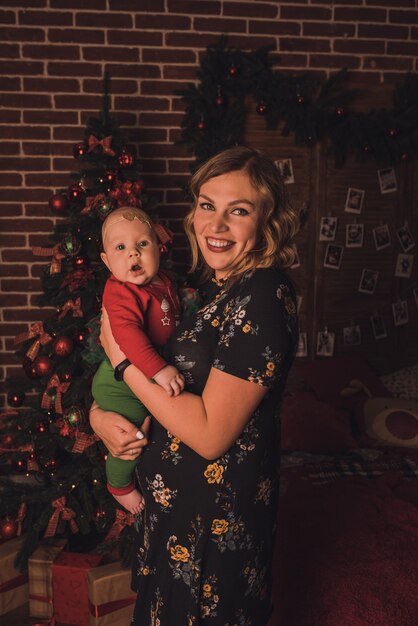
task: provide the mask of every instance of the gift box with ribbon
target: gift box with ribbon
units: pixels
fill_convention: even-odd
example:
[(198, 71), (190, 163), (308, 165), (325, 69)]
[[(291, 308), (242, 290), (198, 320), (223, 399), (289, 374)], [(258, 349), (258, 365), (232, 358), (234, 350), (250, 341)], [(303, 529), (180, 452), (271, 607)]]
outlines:
[(88, 584), (90, 619), (90, 626), (125, 626), (130, 623), (136, 596), (130, 589), (131, 577), (131, 570), (122, 568), (120, 561), (96, 567), (92, 569), (88, 572)]
[(89, 623), (89, 607), (88, 584), (87, 578), (89, 570), (98, 566), (102, 559), (102, 556), (97, 554), (87, 554), (64, 552), (61, 553), (52, 564), (52, 578), (54, 609), (54, 617), (57, 622), (69, 624), (77, 626), (87, 626)]
[(17, 537), (0, 544), (0, 616), (20, 606), (28, 601), (28, 578), (27, 573), (23, 573), (15, 567), (14, 563), (17, 553), (22, 546), (25, 537)]
[(31, 556), (28, 563), (29, 587), (29, 612), (31, 617), (42, 618), (52, 618), (54, 612), (53, 601), (52, 574), (52, 564), (65, 547), (67, 539), (55, 539), (55, 540), (43, 542), (35, 551)]

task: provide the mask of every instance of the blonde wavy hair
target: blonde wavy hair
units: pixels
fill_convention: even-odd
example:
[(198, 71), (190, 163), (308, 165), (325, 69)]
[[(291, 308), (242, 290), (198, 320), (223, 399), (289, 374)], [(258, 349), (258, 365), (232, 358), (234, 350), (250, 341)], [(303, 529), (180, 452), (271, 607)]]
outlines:
[(258, 226), (258, 237), (256, 246), (245, 255), (230, 276), (237, 277), (249, 269), (274, 267), (285, 268), (291, 266), (295, 257), (292, 241), (299, 229), (299, 217), (290, 205), (281, 173), (271, 159), (259, 151), (243, 146), (237, 146), (220, 152), (201, 165), (191, 178), (189, 188), (193, 198), (193, 206), (184, 220), (184, 227), (191, 246), (191, 272), (201, 269), (205, 279), (213, 272), (204, 261), (199, 249), (193, 223), (201, 186), (214, 177), (236, 171), (246, 172), (252, 185), (260, 195), (261, 201), (260, 205), (261, 211)]

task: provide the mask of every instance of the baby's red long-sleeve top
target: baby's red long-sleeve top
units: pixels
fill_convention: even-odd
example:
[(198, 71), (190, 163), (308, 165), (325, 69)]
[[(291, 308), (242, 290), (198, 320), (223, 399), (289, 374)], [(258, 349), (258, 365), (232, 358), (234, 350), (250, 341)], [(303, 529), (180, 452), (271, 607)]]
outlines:
[(166, 361), (161, 357), (155, 347), (166, 343), (178, 323), (180, 312), (180, 303), (171, 279), (165, 272), (160, 271), (158, 275), (164, 284), (137, 285), (127, 282), (123, 283), (119, 281), (112, 275), (107, 279), (103, 295), (103, 304), (108, 314), (113, 335), (116, 341), (128, 359), (150, 379), (167, 365)]

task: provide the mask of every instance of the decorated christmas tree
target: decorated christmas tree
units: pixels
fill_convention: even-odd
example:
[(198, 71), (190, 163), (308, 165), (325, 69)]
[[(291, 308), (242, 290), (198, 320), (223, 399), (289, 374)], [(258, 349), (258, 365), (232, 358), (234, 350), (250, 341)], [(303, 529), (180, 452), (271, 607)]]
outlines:
[(11, 408), (2, 412), (0, 425), (0, 538), (7, 539), (25, 531), (25, 541), (19, 557), (22, 566), (41, 538), (67, 536), (76, 549), (112, 545), (115, 539), (120, 539), (124, 554), (128, 556), (133, 517), (121, 510), (107, 490), (104, 464), (107, 451), (89, 427), (88, 412), (92, 401), (90, 380), (103, 356), (98, 339), (102, 291), (107, 277), (107, 270), (100, 259), (101, 227), (104, 218), (117, 207), (126, 205), (141, 207), (152, 215), (156, 203), (147, 194), (140, 173), (140, 166), (109, 113), (108, 80), (105, 76), (102, 115), (88, 121), (83, 140), (74, 146), (73, 153), (77, 166), (70, 185), (50, 198), (49, 209), (59, 218), (51, 236), (51, 246), (33, 248), (33, 254), (46, 260), (46, 266), (42, 278), (43, 293), (39, 298), (39, 306), (54, 307), (54, 312), (42, 322), (32, 324), (28, 331), (16, 337), (15, 345), (22, 362), (23, 377), (9, 382), (8, 402)]

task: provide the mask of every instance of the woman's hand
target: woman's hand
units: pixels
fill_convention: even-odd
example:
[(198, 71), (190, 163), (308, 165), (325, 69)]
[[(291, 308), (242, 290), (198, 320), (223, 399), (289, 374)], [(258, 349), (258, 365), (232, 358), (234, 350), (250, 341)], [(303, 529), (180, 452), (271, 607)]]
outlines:
[(90, 410), (90, 423), (92, 428), (112, 455), (127, 460), (131, 460), (137, 458), (141, 453), (143, 448), (147, 445), (148, 441), (147, 437), (150, 424), (150, 417), (147, 417), (141, 427), (141, 430), (122, 416), (117, 413), (103, 410), (94, 402)]
[(102, 310), (101, 323), (100, 342), (109, 360), (114, 368), (126, 358), (126, 355), (120, 349), (113, 336), (109, 321), (108, 315), (105, 308), (103, 306)]

